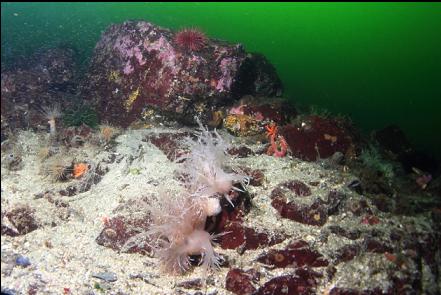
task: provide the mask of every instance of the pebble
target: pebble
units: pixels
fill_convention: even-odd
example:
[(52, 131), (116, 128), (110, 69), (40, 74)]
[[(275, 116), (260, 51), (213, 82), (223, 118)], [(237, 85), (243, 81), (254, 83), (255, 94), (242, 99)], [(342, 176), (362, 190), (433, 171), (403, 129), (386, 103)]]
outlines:
[(19, 257), (18, 255), (15, 261), (16, 265), (17, 265), (21, 266), (26, 267), (30, 265), (31, 265), (31, 263), (29, 259), (30, 258), (28, 258), (24, 256), (19, 255)]
[(115, 282), (117, 279), (117, 275), (115, 273), (111, 272), (100, 272), (102, 273), (92, 274), (92, 277), (98, 278), (103, 280), (107, 282)]
[(2, 286), (1, 291), (0, 295), (1, 294), (2, 295), (16, 295), (19, 293), (15, 291), (15, 290), (7, 288), (3, 288)]

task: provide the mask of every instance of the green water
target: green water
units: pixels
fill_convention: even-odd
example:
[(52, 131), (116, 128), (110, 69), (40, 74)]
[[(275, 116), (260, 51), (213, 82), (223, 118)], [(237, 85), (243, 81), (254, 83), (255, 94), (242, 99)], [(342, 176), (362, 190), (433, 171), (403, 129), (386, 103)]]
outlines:
[(285, 97), (303, 105), (317, 105), (330, 111), (349, 115), (360, 128), (367, 131), (393, 123), (400, 125), (411, 140), (419, 146), (441, 155), (441, 3), (224, 3), (64, 3), (1, 3), (1, 45), (2, 63), (12, 60), (14, 56), (30, 53), (37, 48), (55, 45), (61, 42), (73, 45), (78, 48), (85, 64), (102, 31), (111, 23), (120, 22), (129, 19), (143, 19), (171, 29), (193, 26), (201, 28), (208, 36), (244, 44), (247, 50), (264, 53), (276, 67), (284, 83)]

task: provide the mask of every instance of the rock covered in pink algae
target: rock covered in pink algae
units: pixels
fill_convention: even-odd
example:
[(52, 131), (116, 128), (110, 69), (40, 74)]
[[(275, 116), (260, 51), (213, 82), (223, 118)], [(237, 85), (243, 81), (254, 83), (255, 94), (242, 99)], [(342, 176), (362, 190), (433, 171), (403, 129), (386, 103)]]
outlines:
[(220, 239), (220, 244), (223, 249), (233, 249), (240, 248), (244, 250), (253, 250), (257, 249), (261, 247), (270, 246), (282, 242), (285, 238), (282, 234), (278, 233), (271, 234), (267, 232), (263, 231), (258, 231), (255, 229), (243, 225), (239, 222), (235, 221), (237, 222), (228, 223), (222, 230), (227, 233), (218, 239)]
[(229, 45), (223, 42), (207, 39), (203, 48), (197, 51), (186, 50), (176, 43), (174, 32), (143, 21), (127, 21), (121, 24), (112, 25), (103, 33), (95, 49), (92, 59), (87, 81), (82, 88), (83, 96), (95, 101), (104, 120), (117, 125), (126, 126), (140, 118), (144, 109), (148, 107), (161, 111), (170, 117), (193, 123), (193, 115), (201, 115), (203, 121), (208, 121), (205, 117), (218, 106), (225, 105), (246, 94), (257, 96), (273, 96), (281, 94), (281, 82), (271, 64), (261, 55), (249, 54), (239, 45)]

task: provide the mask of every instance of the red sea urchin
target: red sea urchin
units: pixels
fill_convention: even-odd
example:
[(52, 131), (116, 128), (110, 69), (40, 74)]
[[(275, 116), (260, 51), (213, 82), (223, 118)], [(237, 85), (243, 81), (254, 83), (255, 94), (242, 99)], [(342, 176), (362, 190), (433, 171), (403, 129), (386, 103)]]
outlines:
[(179, 46), (185, 49), (192, 51), (198, 51), (202, 49), (205, 45), (207, 41), (207, 38), (204, 33), (197, 29), (193, 28), (185, 28), (176, 33), (174, 40), (178, 45)]

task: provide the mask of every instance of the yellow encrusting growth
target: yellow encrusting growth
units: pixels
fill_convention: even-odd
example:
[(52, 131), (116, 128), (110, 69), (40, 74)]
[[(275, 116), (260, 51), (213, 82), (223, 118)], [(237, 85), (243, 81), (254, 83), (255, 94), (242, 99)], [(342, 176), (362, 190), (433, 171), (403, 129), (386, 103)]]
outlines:
[(132, 106), (135, 101), (139, 95), (139, 88), (138, 88), (130, 94), (128, 98), (124, 103), (124, 106), (127, 112), (129, 112), (132, 108)]
[(113, 70), (109, 72), (108, 80), (111, 82), (119, 82), (121, 80), (120, 73), (117, 71)]

